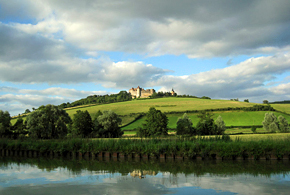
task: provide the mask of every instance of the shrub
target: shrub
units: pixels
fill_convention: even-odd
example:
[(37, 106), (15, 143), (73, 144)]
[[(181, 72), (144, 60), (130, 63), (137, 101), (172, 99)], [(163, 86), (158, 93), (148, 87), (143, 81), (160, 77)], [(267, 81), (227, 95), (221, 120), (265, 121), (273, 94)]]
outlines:
[(251, 130), (253, 133), (256, 133), (256, 128), (257, 127), (253, 126), (252, 125)]
[(219, 115), (216, 121), (215, 122), (216, 126), (217, 125), (216, 133), (217, 135), (221, 135), (224, 134), (225, 130), (226, 130), (226, 126), (225, 123), (220, 115)]
[(279, 130), (277, 121), (277, 117), (273, 114), (275, 113), (266, 113), (264, 119), (263, 123), (262, 121), (263, 127), (264, 129), (270, 132), (275, 132)]
[(278, 117), (279, 125), (279, 131), (283, 133), (289, 132), (289, 125), (287, 120), (281, 115)]

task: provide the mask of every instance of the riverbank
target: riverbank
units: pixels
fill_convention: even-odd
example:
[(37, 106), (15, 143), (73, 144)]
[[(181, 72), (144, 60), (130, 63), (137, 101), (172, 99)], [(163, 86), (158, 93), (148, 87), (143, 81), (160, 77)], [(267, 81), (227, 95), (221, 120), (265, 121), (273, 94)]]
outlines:
[(218, 159), (222, 160), (227, 159), (241, 160), (250, 159), (257, 160), (284, 159), (289, 160), (290, 150), (290, 139), (278, 140), (271, 139), (252, 141), (230, 140), (228, 136), (218, 136), (220, 137), (202, 138), (203, 137), (196, 138), (180, 139), (176, 138), (172, 139), (167, 138), (153, 139), (99, 139), (95, 140), (87, 139), (55, 140), (16, 140), (0, 139), (0, 155), (3, 156), (46, 157), (59, 157), (82, 158), (94, 159), (97, 158), (113, 158), (117, 159), (128, 158), (157, 159)]

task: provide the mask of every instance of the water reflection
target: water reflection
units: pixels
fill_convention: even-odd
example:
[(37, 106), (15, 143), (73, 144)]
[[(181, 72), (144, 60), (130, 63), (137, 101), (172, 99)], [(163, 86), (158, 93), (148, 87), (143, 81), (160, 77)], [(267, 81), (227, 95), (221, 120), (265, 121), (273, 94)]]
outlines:
[(210, 161), (182, 161), (178, 162), (172, 161), (167, 162), (149, 161), (108, 161), (98, 160), (92, 161), (64, 159), (46, 159), (42, 158), (38, 159), (8, 158), (0, 158), (0, 194), (91, 194), (199, 194), (285, 194), (289, 194), (290, 190), (290, 179), (289, 175), (290, 171), (289, 161), (228, 161), (224, 162)]

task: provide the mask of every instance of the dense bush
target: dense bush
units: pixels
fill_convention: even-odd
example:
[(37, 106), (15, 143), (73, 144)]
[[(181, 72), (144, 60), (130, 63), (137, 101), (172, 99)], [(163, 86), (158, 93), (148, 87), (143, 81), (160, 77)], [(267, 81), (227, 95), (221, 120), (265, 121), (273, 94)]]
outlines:
[(288, 132), (289, 130), (289, 126), (288, 122), (284, 117), (280, 115), (278, 118), (278, 120), (274, 113), (266, 113), (264, 119), (263, 123), (262, 121), (263, 127), (264, 129), (270, 132), (272, 132), (274, 133), (278, 131), (283, 132)]

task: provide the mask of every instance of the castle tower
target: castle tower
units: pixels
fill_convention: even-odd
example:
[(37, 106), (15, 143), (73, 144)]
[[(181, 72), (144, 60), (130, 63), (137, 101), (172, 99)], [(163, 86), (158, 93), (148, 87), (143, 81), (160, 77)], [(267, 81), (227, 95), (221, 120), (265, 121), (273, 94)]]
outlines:
[(173, 96), (175, 93), (174, 89), (172, 87), (171, 95)]
[(141, 96), (141, 90), (139, 86), (137, 88), (136, 98), (142, 97)]

